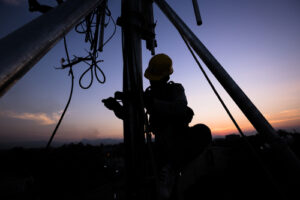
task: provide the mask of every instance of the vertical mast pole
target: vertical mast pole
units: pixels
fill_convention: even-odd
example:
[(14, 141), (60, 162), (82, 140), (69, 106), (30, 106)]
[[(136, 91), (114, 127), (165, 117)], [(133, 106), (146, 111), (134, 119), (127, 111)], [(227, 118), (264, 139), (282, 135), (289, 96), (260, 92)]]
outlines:
[(123, 102), (126, 115), (124, 122), (124, 135), (125, 153), (127, 181), (127, 199), (142, 199), (142, 183), (144, 175), (143, 152), (145, 140), (144, 137), (144, 111), (142, 95), (143, 95), (142, 66), (142, 60), (141, 37), (137, 29), (140, 25), (140, 16), (141, 2), (138, 0), (122, 0), (121, 21), (123, 21), (122, 25), (123, 64), (124, 62), (123, 81), (123, 91), (126, 97)]

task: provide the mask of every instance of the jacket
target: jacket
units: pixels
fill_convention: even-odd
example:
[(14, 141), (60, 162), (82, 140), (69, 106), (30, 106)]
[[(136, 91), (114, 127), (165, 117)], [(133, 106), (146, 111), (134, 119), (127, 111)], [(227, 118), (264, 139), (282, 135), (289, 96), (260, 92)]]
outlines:
[(154, 134), (164, 134), (162, 132), (173, 132), (173, 133), (182, 128), (187, 127), (189, 122), (191, 121), (194, 114), (191, 108), (187, 107), (187, 100), (183, 86), (179, 83), (175, 83), (171, 81), (167, 83), (164, 87), (157, 89), (152, 89), (151, 86), (146, 89), (145, 93), (145, 102), (152, 102), (150, 103), (146, 103), (146, 109), (150, 116), (149, 120), (151, 129)]

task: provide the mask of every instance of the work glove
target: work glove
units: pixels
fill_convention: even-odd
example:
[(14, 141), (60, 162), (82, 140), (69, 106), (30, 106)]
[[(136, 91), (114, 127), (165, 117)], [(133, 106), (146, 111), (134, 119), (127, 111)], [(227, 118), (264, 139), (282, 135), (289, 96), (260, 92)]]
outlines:
[(118, 109), (121, 105), (119, 104), (115, 98), (111, 97), (110, 97), (106, 99), (103, 99), (102, 101), (107, 108), (114, 111), (114, 110)]

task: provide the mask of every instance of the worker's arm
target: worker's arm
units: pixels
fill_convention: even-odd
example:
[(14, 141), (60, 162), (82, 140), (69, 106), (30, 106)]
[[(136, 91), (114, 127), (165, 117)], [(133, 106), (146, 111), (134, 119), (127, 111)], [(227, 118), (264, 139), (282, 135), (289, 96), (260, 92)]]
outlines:
[(112, 110), (119, 119), (124, 119), (124, 109), (122, 105), (120, 105), (120, 104), (115, 98), (111, 97), (108, 97), (110, 98), (104, 99), (102, 101), (106, 107), (110, 110)]

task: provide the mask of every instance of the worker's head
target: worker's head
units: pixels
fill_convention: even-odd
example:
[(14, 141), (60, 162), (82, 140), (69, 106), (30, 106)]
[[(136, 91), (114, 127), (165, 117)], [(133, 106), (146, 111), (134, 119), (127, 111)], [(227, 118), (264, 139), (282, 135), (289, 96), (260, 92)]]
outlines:
[(153, 81), (158, 81), (168, 79), (168, 78), (173, 72), (172, 61), (170, 57), (164, 54), (157, 54), (150, 59), (148, 67), (145, 72), (144, 75), (148, 80)]

